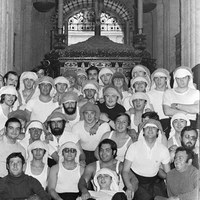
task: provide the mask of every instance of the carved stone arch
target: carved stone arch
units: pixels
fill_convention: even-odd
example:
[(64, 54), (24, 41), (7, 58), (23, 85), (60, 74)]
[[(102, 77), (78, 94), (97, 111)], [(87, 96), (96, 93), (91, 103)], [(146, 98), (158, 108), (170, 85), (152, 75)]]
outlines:
[[(104, 0), (104, 12), (108, 13), (112, 15), (118, 20), (119, 20), (119, 23), (122, 23), (129, 22), (130, 27), (132, 27), (133, 29), (134, 23), (134, 10), (131, 12), (120, 2), (116, 0)], [(65, 22), (67, 20), (75, 14), (79, 12), (83, 9), (92, 9), (93, 7), (93, 0), (73, 0), (69, 1), (65, 1), (64, 4), (63, 13)]]

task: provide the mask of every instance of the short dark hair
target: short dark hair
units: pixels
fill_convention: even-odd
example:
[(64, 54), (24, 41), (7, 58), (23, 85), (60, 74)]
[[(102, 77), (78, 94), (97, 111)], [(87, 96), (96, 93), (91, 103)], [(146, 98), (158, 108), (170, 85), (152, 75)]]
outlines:
[(115, 118), (114, 122), (116, 122), (117, 118), (119, 118), (121, 116), (126, 116), (128, 120), (128, 124), (129, 126), (131, 124), (131, 120), (129, 115), (126, 113), (121, 113), (117, 114), (117, 116)]
[(193, 161), (194, 157), (194, 152), (190, 149), (188, 149), (184, 147), (181, 146), (177, 148), (175, 154), (175, 156), (178, 152), (185, 151), (187, 155), (187, 159), (186, 162), (188, 162), (191, 158)]
[(92, 65), (86, 70), (87, 76), (89, 73), (89, 71), (96, 70), (98, 74), (99, 72), (99, 70), (96, 66)]
[(114, 158), (117, 156), (117, 146), (116, 142), (112, 141), (114, 140), (109, 139), (105, 139), (101, 141), (98, 146), (99, 150), (100, 153), (100, 150), (103, 144), (109, 144), (110, 145), (113, 152), (115, 151), (115, 152), (114, 156), (113, 154)]
[(4, 75), (3, 79), (6, 79), (7, 81), (9, 74), (10, 74), (14, 75), (18, 77), (18, 76), (17, 72), (13, 71), (9, 71)]
[(38, 71), (43, 70), (44, 72), (45, 77), (47, 74), (47, 70), (45, 66), (40, 65), (38, 66), (37, 66), (30, 71), (37, 73)]
[(6, 159), (6, 163), (8, 166), (10, 161), (12, 158), (19, 157), (22, 161), (23, 166), (25, 163), (25, 159), (22, 154), (21, 152), (13, 152), (15, 153), (11, 153)]
[(20, 124), (20, 130), (21, 128), (21, 123), (19, 119), (13, 117), (11, 118), (10, 118), (6, 121), (5, 126), (7, 128), (9, 124), (9, 123), (14, 122), (15, 122)]
[(149, 117), (149, 119), (154, 119), (158, 121), (159, 121), (159, 116), (156, 112), (152, 111), (148, 111), (150, 112), (146, 112), (142, 114), (142, 119), (145, 119), (143, 118)]
[(181, 137), (182, 139), (186, 131), (194, 131), (196, 134), (197, 139), (198, 137), (198, 133), (197, 129), (193, 128), (195, 127), (190, 126), (186, 126), (182, 129), (181, 133)]

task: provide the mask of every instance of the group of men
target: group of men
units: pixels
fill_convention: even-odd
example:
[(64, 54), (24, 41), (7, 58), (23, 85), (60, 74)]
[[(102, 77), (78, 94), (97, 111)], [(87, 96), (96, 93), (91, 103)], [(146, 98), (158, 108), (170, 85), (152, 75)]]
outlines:
[[(76, 72), (71, 70), (66, 70), (63, 75), (55, 78), (46, 75), (44, 69), (40, 69), (36, 72), (28, 71), (22, 73), (19, 78), (16, 72), (10, 71), (3, 76), (0, 92), (0, 199), (53, 199), (60, 200), (81, 198), (85, 200), (94, 197), (98, 200), (104, 200), (99, 193), (105, 192), (109, 199), (116, 198), (115, 193), (124, 194), (126, 199), (143, 200), (194, 200), (198, 198), (197, 184), (199, 161), (198, 122), (200, 94), (193, 80), (193, 75), (190, 68), (183, 66), (176, 69), (173, 74), (174, 83), (170, 85), (170, 76), (167, 70), (159, 68), (152, 73), (143, 65), (137, 65), (132, 68), (130, 80), (122, 73), (114, 69), (106, 67), (99, 69), (93, 65), (85, 71), (81, 69)], [(118, 187), (114, 189), (108, 184), (108, 174), (98, 175), (103, 179), (97, 183), (102, 186), (98, 189), (93, 180), (98, 171), (105, 168), (111, 170), (116, 173), (118, 179), (117, 183)], [(169, 139), (174, 137), (173, 143), (169, 145)], [(91, 191), (99, 192), (96, 196)], [(113, 190), (112, 195), (106, 190)], [(119, 155), (124, 158), (119, 161)], [(182, 117), (175, 118), (177, 114)], [(114, 176), (109, 175), (114, 180)], [(189, 121), (188, 125), (185, 121)]]

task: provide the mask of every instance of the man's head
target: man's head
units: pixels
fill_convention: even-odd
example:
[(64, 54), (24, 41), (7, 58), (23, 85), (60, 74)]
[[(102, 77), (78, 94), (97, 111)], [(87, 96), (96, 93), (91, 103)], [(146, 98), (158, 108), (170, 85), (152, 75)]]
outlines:
[(38, 140), (36, 141), (35, 141), (29, 145), (27, 149), (28, 153), (28, 157), (27, 162), (32, 162), (33, 160), (37, 161), (41, 161), (45, 164), (47, 164), (48, 154), (48, 147), (46, 143), (39, 140)]
[(38, 85), (40, 91), (40, 95), (45, 96), (50, 96), (50, 95), (52, 88), (55, 88), (54, 83), (54, 82), (53, 78), (52, 78), (48, 76), (45, 76), (43, 77), (39, 80)]
[(77, 75), (75, 71), (73, 70), (68, 70), (64, 72), (63, 76), (68, 79), (69, 83), (70, 83), (70, 87), (73, 87), (77, 85)]
[(43, 78), (41, 77), (47, 76), (47, 71), (46, 67), (42, 66), (39, 66), (35, 67), (32, 71), (36, 73), (38, 77), (39, 78)]
[(103, 95), (105, 100), (105, 103), (108, 108), (114, 108), (116, 106), (117, 102), (121, 100), (122, 99), (122, 95), (121, 94), (117, 89), (117, 88), (114, 87), (116, 86), (108, 85), (110, 86), (105, 87), (103, 91)]
[(44, 129), (43, 125), (40, 121), (34, 120), (35, 121), (31, 121), (28, 125), (26, 129), (27, 134), (30, 134), (30, 138), (32, 141), (36, 141), (41, 139), (42, 133), (44, 138)]
[(99, 155), (100, 159), (104, 162), (108, 162), (114, 159), (117, 155), (117, 145), (113, 140), (109, 139), (105, 139), (101, 141), (98, 146), (99, 150)]
[(10, 139), (15, 140), (17, 139), (21, 131), (21, 125), (20, 121), (16, 118), (10, 118), (6, 121), (5, 126), (5, 133), (6, 137)]
[(18, 152), (14, 152), (16, 153), (12, 153), (7, 157), (6, 162), (7, 169), (9, 174), (14, 177), (20, 177), (23, 173), (23, 172), (25, 169), (25, 160), (22, 154)]
[(159, 68), (153, 72), (151, 76), (152, 86), (151, 84), (151, 89), (157, 88), (155, 89), (159, 90), (165, 90), (167, 87), (169, 90), (170, 86), (170, 77), (169, 73), (166, 69), (160, 68)]
[(5, 104), (10, 107), (14, 104), (17, 99), (18, 95), (16, 88), (10, 85), (11, 86), (5, 86), (0, 89), (0, 99), (1, 97), (0, 102), (1, 104)]
[(85, 98), (90, 99), (88, 100), (92, 99), (96, 99), (99, 89), (99, 86), (97, 82), (93, 80), (87, 80), (89, 81), (85, 81), (83, 85), (83, 88), (82, 88)]
[(72, 115), (76, 113), (77, 109), (77, 105), (78, 97), (77, 93), (70, 91), (69, 92), (65, 92), (62, 96), (59, 103), (60, 103), (60, 106), (61, 104), (64, 110), (67, 115)]
[(119, 190), (118, 182), (118, 178), (117, 173), (110, 169), (106, 168), (101, 168), (101, 169), (97, 171), (94, 177), (94, 183), (96, 187), (96, 189), (97, 191), (102, 190), (110, 190), (118, 192)]
[(92, 66), (90, 67), (86, 70), (86, 71), (88, 78), (88, 80), (94, 80), (98, 82), (98, 78), (99, 70), (97, 67), (93, 66)]
[(183, 147), (178, 147), (176, 150), (175, 154), (174, 163), (176, 170), (180, 172), (184, 172), (188, 167), (190, 164), (191, 166), (192, 161), (194, 158), (194, 153), (189, 149), (187, 149)]
[(138, 93), (134, 93), (131, 97), (129, 101), (131, 106), (137, 111), (144, 111), (145, 107), (149, 101), (149, 99), (147, 95), (145, 93), (141, 92), (136, 92)]
[(133, 79), (131, 79), (131, 89), (132, 87), (133, 91), (138, 92), (145, 92), (149, 91), (150, 85), (150, 84), (147, 79), (146, 77), (137, 77)]
[(120, 72), (115, 72), (112, 77), (111, 81), (111, 85), (112, 83), (115, 87), (120, 89), (123, 88), (123, 90), (128, 91), (128, 85), (126, 81), (126, 78), (124, 74)]
[(46, 121), (47, 123), (48, 129), (49, 127), (51, 132), (54, 136), (58, 136), (62, 135), (65, 128), (66, 120), (67, 122), (66, 116), (62, 113), (58, 111), (54, 111), (54, 113), (53, 111), (49, 117), (48, 117)]
[(191, 69), (187, 67), (183, 66), (182, 66), (178, 68), (174, 71), (173, 77), (175, 81), (174, 82), (173, 88), (177, 88), (178, 86), (178, 88), (187, 89), (189, 86), (189, 88), (193, 88), (193, 89), (195, 88), (193, 82), (193, 75)]
[(67, 90), (70, 86), (70, 84), (68, 80), (63, 76), (60, 76), (54, 79), (54, 80), (56, 91), (60, 94), (62, 94), (67, 91)]
[(121, 132), (127, 131), (127, 129), (130, 125), (131, 121), (130, 116), (126, 113), (120, 113), (116, 116), (115, 121), (115, 127), (116, 131), (120, 133)]
[(76, 161), (74, 162), (79, 163), (80, 150), (79, 149), (75, 143), (71, 142), (67, 142), (63, 144), (60, 148), (58, 153), (59, 157), (59, 162), (61, 163), (66, 160), (67, 161)]
[(98, 76), (99, 78), (99, 85), (106, 86), (110, 84), (111, 82), (111, 80), (113, 73), (112, 69), (107, 67), (105, 67), (101, 69)]
[(181, 143), (184, 148), (192, 150), (195, 148), (196, 143), (198, 139), (198, 133), (196, 129), (190, 126), (187, 126), (183, 128), (181, 132)]
[(176, 114), (172, 116), (171, 121), (171, 127), (173, 131), (173, 128), (175, 132), (180, 133), (181, 133), (182, 129), (186, 126), (189, 126), (190, 125), (190, 121), (187, 116), (188, 115), (186, 115), (183, 113), (176, 113)]
[(150, 72), (148, 68), (144, 66), (139, 64), (139, 65), (134, 66), (131, 72), (132, 78), (135, 78), (139, 76), (139, 77), (143, 77), (150, 76)]
[(77, 84), (82, 87), (83, 83), (87, 80), (87, 75), (85, 71), (83, 70), (78, 70), (77, 73)]
[(157, 121), (156, 120), (152, 120), (150, 121), (151, 120), (147, 121), (143, 127), (143, 135), (145, 139), (145, 140), (150, 141), (155, 141), (157, 139), (159, 132), (159, 127), (157, 123), (153, 123)]
[(18, 74), (14, 71), (11, 71), (7, 72), (4, 76), (4, 80), (5, 86), (11, 85), (15, 87), (16, 89), (18, 85)]
[(28, 71), (27, 72), (23, 72), (20, 77), (20, 90), (23, 91), (25, 89), (30, 90), (34, 88), (35, 82), (37, 79), (38, 78), (36, 73)]
[(100, 111), (98, 106), (93, 104), (94, 103), (88, 102), (82, 106), (80, 110), (80, 118), (82, 121), (83, 119), (85, 123), (88, 124), (92, 124), (94, 123), (99, 119), (100, 115)]

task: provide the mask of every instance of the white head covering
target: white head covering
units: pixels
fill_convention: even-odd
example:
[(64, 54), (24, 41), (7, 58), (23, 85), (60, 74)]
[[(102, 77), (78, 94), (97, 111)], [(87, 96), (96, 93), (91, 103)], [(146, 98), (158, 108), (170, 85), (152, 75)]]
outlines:
[(187, 76), (191, 77), (190, 78), (188, 85), (189, 88), (195, 89), (195, 87), (193, 81), (193, 75), (191, 69), (189, 67), (181, 66), (179, 67), (174, 71), (173, 75), (174, 81), (173, 88), (179, 87), (178, 86), (176, 80), (176, 78), (182, 78)]
[(34, 121), (30, 121), (27, 125), (26, 127), (25, 136), (23, 140), (22, 139), (22, 144), (24, 144), (28, 146), (29, 144), (30, 135), (29, 130), (31, 128), (38, 128), (43, 130), (41, 135), (40, 140), (43, 141), (45, 140), (45, 128), (43, 124), (39, 121), (37, 120), (32, 120)]
[(190, 121), (188, 117), (186, 117), (188, 116), (183, 113), (179, 112), (179, 113), (174, 114), (171, 119), (171, 131), (169, 137), (169, 139), (173, 136), (175, 135), (175, 130), (173, 126), (173, 121), (177, 119), (182, 119), (186, 121), (187, 122), (186, 126), (190, 126)]
[(98, 76), (99, 84), (100, 86), (104, 86), (104, 84), (101, 79), (100, 77), (103, 75), (109, 73), (107, 74), (112, 74), (112, 76), (114, 72), (111, 68), (106, 67), (102, 68), (99, 72)]
[(170, 86), (170, 80), (171, 78), (168, 70), (161, 68), (159, 68), (153, 72), (151, 76), (151, 80), (152, 86), (151, 84), (151, 89), (155, 89), (156, 87), (154, 79), (156, 77), (166, 77), (167, 79), (167, 89), (168, 89), (172, 88)]
[(78, 163), (79, 163), (80, 150), (77, 145), (73, 142), (67, 142), (63, 144), (60, 148), (58, 152), (59, 158), (59, 163), (62, 163), (64, 160), (63, 154), (63, 150), (66, 148), (71, 148), (76, 149), (77, 153), (76, 152), (75, 162)]
[(17, 91), (15, 87), (11, 85), (7, 85), (9, 86), (3, 86), (0, 90), (0, 97), (1, 99), (1, 95), (5, 94), (16, 95), (14, 96), (18, 97), (18, 95)]
[(51, 93), (50, 91), (50, 96), (53, 97), (56, 93), (55, 85), (54, 80), (52, 77), (48, 76), (44, 76), (44, 77), (37, 79), (35, 91), (32, 96), (31, 98), (34, 98), (39, 96), (40, 94), (39, 85), (42, 83), (50, 83), (52, 86)]
[(49, 152), (47, 144), (45, 142), (38, 140), (39, 141), (35, 141), (29, 145), (27, 149), (28, 155), (27, 162), (31, 162), (33, 160), (33, 156), (32, 151), (33, 150), (38, 148), (46, 150), (45, 151), (45, 155), (44, 153), (43, 161), (45, 164), (46, 166), (47, 164), (48, 158), (48, 154)]
[(130, 97), (129, 102), (132, 108), (133, 106), (133, 100), (140, 99), (146, 100), (148, 105), (149, 103), (150, 105), (150, 101), (149, 98), (147, 94), (143, 92), (137, 92), (135, 93)]
[(118, 182), (118, 177), (115, 171), (111, 170), (107, 168), (103, 168), (99, 170), (98, 170), (95, 175), (94, 178), (94, 183), (96, 187), (96, 190), (99, 191), (100, 191), (100, 187), (97, 180), (97, 177), (102, 174), (106, 174), (112, 177), (112, 181), (110, 186), (110, 190), (118, 192), (119, 190), (119, 186), (118, 184), (119, 180)]
[(134, 73), (138, 71), (142, 71), (146, 73), (145, 77), (146, 76), (149, 76), (150, 78), (150, 72), (148, 68), (143, 65), (139, 64), (137, 65), (135, 65), (132, 70), (131, 73), (131, 77), (134, 78), (135, 78), (134, 75)]
[(32, 80), (36, 81), (38, 78), (37, 74), (35, 72), (27, 71), (25, 72), (23, 72), (20, 77), (20, 90), (19, 88), (20, 94), (24, 89), (24, 82), (23, 81), (28, 78), (28, 79), (32, 79)]
[(99, 88), (98, 83), (96, 81), (92, 80), (86, 80), (83, 84), (83, 88), (82, 89), (83, 91), (87, 89), (94, 89), (98, 94)]
[(132, 78), (131, 81), (131, 87), (134, 92), (135, 92), (135, 88), (132, 86), (137, 82), (138, 82), (142, 81), (146, 83), (147, 84), (146, 88), (146, 92), (148, 92), (150, 90), (150, 86), (151, 84), (147, 77), (143, 77), (139, 76), (135, 78)]
[(59, 83), (63, 83), (68, 85), (66, 86), (68, 86), (66, 90), (70, 87), (70, 83), (68, 79), (63, 76), (60, 76), (54, 79), (54, 83), (55, 85)]

